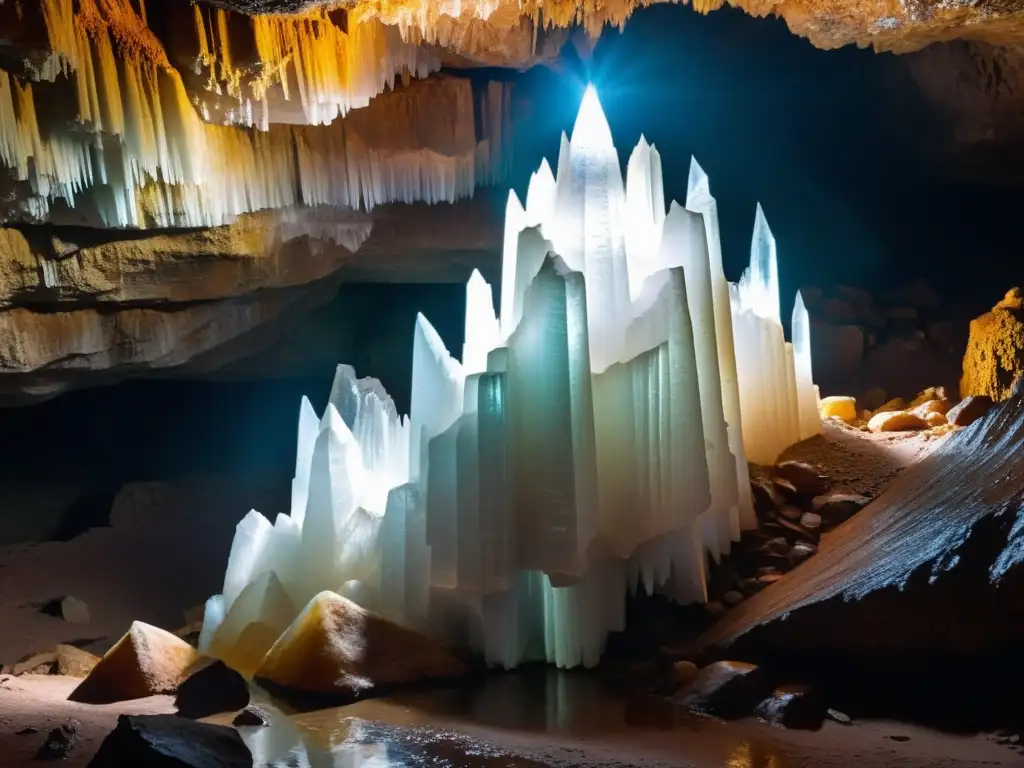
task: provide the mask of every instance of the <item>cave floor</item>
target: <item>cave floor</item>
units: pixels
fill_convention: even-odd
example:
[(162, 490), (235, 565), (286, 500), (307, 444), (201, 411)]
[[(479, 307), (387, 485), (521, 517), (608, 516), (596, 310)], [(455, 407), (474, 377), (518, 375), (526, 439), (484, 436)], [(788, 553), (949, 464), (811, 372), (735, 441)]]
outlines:
[[(698, 768), (838, 768), (848, 766), (1024, 766), (1024, 756), (984, 735), (959, 736), (888, 721), (859, 721), (847, 726), (829, 721), (817, 732), (776, 729), (754, 720), (725, 723), (709, 719), (676, 719), (662, 707), (599, 693), (592, 675), (550, 672), (541, 687), (523, 682), (530, 675), (496, 675), (482, 688), (449, 691), (424, 691), (287, 717), (270, 708), (271, 727), (239, 729), (254, 754), (255, 765), (338, 765), (380, 768), (425, 765), (476, 768), (683, 766)], [(75, 718), (80, 724), (80, 740), (61, 763), (69, 768), (85, 767), (121, 713), (152, 714), (173, 712), (170, 696), (97, 707), (66, 702), (66, 697), (79, 681), (72, 678), (27, 676), (3, 681), (0, 690), (0, 765), (29, 764), (50, 730)], [(212, 722), (230, 723), (231, 714), (211, 718)]]

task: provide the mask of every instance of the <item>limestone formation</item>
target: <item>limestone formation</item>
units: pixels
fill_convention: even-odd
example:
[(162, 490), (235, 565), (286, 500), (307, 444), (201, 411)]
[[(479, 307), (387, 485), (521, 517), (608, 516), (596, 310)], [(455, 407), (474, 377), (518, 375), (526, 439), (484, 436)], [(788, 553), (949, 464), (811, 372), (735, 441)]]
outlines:
[(186, 643), (168, 632), (140, 622), (134, 622), (128, 632), (108, 651), (71, 695), (71, 700), (86, 703), (107, 703), (142, 698), (158, 694), (174, 693), (196, 656), (195, 650)]
[(1024, 313), (1020, 289), (1014, 288), (989, 312), (971, 321), (969, 341), (963, 362), (963, 375), (960, 382), (960, 394), (962, 398), (983, 395), (997, 402), (1007, 399), (1012, 393), (1015, 385), (1024, 373)]

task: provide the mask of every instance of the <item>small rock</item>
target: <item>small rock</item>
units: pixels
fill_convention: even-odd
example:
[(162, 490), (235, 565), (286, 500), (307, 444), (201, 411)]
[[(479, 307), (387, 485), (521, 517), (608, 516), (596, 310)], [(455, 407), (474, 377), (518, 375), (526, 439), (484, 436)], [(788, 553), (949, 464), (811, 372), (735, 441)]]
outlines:
[(57, 598), (42, 605), (40, 609), (42, 613), (63, 619), (69, 623), (80, 624), (89, 624), (90, 618), (87, 603), (73, 596), (69, 595), (62, 598)]
[[(810, 530), (802, 527), (799, 523), (799, 519), (794, 522), (780, 517), (777, 521), (782, 528), (786, 531), (795, 534), (795, 538), (799, 538), (804, 540), (808, 540), (816, 542), (820, 536), (819, 532)], [(799, 516), (802, 517), (802, 511)]]
[(783, 537), (776, 537), (767, 541), (762, 545), (761, 550), (768, 553), (779, 555), (788, 555), (790, 548), (789, 542)]
[(846, 714), (836, 709), (828, 708), (827, 713), (828, 717), (837, 722), (846, 725), (852, 724), (852, 719)]
[(893, 735), (886, 737), (894, 741), (901, 742), (906, 742), (910, 740), (910, 737), (903, 735)]
[(14, 664), (10, 669), (10, 673), (16, 677), (28, 674), (35, 675), (50, 675), (56, 673), (57, 665), (57, 657), (55, 652), (47, 652), (45, 653), (37, 653), (24, 657)]
[(686, 660), (681, 660), (674, 663), (672, 667), (672, 681), (677, 689), (690, 684), (697, 676), (699, 672), (699, 668), (692, 661)]
[(923, 417), (925, 421), (931, 428), (947, 426), (948, 423), (946, 418), (943, 414), (932, 412)]
[(836, 418), (848, 423), (853, 423), (857, 418), (856, 402), (853, 397), (843, 396), (830, 396), (822, 399), (819, 403), (819, 414), (822, 420), (832, 418)]
[(740, 592), (735, 590), (731, 590), (722, 595), (722, 602), (725, 606), (732, 607), (736, 606), (744, 600), (744, 595)]
[(71, 677), (87, 677), (99, 662), (100, 657), (71, 645), (59, 644), (54, 651), (56, 658), (56, 674)]
[(18, 731), (17, 731), (15, 735), (30, 735), (38, 733), (40, 729), (35, 726), (28, 726)]
[(870, 502), (868, 498), (855, 494), (834, 493), (816, 497), (812, 502), (812, 508), (822, 519), (832, 525), (837, 525), (847, 520)]
[(776, 476), (789, 482), (799, 494), (810, 496), (820, 495), (829, 489), (829, 480), (814, 467), (804, 462), (796, 461), (787, 461), (779, 464), (775, 469)]
[[(934, 386), (921, 391), (917, 395), (911, 402), (908, 409), (913, 409), (926, 403), (937, 401), (941, 403), (946, 403), (950, 405), (947, 396), (945, 387), (941, 386)], [(949, 406), (940, 412), (945, 413)]]
[(890, 400), (884, 403), (878, 408), (874, 410), (873, 415), (879, 415), (877, 414), (903, 410), (906, 406), (906, 402), (901, 398), (897, 397)]
[(756, 511), (760, 514), (773, 511), (782, 505), (782, 500), (777, 489), (772, 482), (764, 478), (751, 476), (750, 483)]
[(984, 395), (966, 397), (957, 405), (952, 408), (946, 415), (948, 423), (958, 427), (965, 427), (973, 423), (985, 415), (994, 404), (993, 400), (989, 397)]
[(775, 487), (781, 494), (783, 498), (791, 498), (798, 495), (798, 489), (788, 480), (781, 477), (773, 477), (772, 482)]
[(877, 433), (882, 432), (915, 431), (919, 431), (928, 428), (928, 423), (918, 415), (905, 411), (892, 411), (878, 414), (872, 417), (868, 424), (869, 431)]
[(129, 716), (121, 715), (114, 730), (106, 737), (95, 756), (89, 764), (89, 768), (128, 768), (132, 766), (164, 766), (178, 768), (253, 768), (253, 757), (235, 728), (199, 722), (172, 715)]
[(740, 586), (740, 591), (747, 597), (751, 596), (762, 590), (764, 586), (757, 578), (746, 578), (741, 581)]
[(270, 720), (265, 711), (258, 707), (251, 705), (246, 707), (237, 715), (232, 724), (237, 727), (268, 727), (270, 724)]
[(888, 399), (888, 395), (884, 389), (875, 387), (869, 390), (862, 395), (859, 401), (861, 407), (869, 411), (874, 411), (884, 405)]
[(771, 697), (765, 699), (755, 708), (755, 715), (771, 725), (793, 729), (816, 730), (820, 729), (827, 713), (813, 689), (805, 688), (775, 690)]
[(718, 617), (725, 613), (726, 609), (724, 605), (721, 601), (709, 601), (705, 606), (705, 610), (713, 617)]
[(197, 719), (225, 712), (237, 711), (249, 705), (250, 697), (248, 683), (239, 673), (229, 667), (222, 661), (202, 656), (184, 673), (184, 679), (178, 687), (175, 703), (179, 714), (188, 718)]
[(803, 513), (799, 508), (792, 505), (786, 505), (778, 509), (777, 513), (780, 518), (791, 521), (798, 521)]
[(704, 667), (693, 680), (672, 697), (673, 704), (692, 710), (731, 719), (749, 716), (760, 701), (771, 694), (772, 688), (763, 670), (755, 665), (731, 661), (719, 661)]
[(760, 575), (757, 580), (762, 586), (768, 586), (783, 578), (783, 574), (777, 572)]
[(36, 753), (36, 759), (44, 760), (59, 759), (66, 757), (80, 740), (81, 726), (80, 721), (72, 719), (49, 732), (46, 740)]
[(793, 565), (797, 565), (817, 553), (817, 547), (812, 544), (804, 542), (799, 542), (794, 545), (790, 552), (790, 559)]
[(823, 520), (819, 514), (812, 512), (805, 512), (800, 519), (800, 525), (807, 530), (814, 531), (820, 529)]

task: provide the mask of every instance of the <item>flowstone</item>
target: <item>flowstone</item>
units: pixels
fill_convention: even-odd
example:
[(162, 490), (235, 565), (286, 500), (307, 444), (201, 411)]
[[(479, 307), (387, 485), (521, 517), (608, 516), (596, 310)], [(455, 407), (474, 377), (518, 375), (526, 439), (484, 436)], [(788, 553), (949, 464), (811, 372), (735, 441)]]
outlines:
[(489, 284), (475, 271), (467, 284), (466, 331), (461, 363), (450, 355), (436, 331), (422, 315), (415, 320), (411, 417), (402, 419), (380, 384), (340, 365), (323, 419), (302, 400), (292, 510), (273, 524), (254, 511), (240, 523), (221, 594), (209, 600), (203, 634), (203, 649), (229, 656), (224, 644), (244, 644), (247, 669), (267, 644), (267, 631), (310, 611), (316, 594), (330, 590), (393, 622), (473, 647), (491, 664), (508, 668), (537, 659), (567, 667), (597, 664), (608, 633), (624, 628), (626, 594), (640, 588), (685, 603), (706, 600), (706, 558), (719, 559), (754, 521), (746, 459), (772, 462), (785, 447), (818, 431), (817, 391), (811, 380), (809, 322), (799, 296), (793, 314), (793, 343), (785, 342), (780, 317), (775, 241), (758, 207), (749, 271), (731, 288), (724, 278), (715, 199), (700, 165), (691, 165), (686, 206), (665, 205), (659, 153), (642, 138), (629, 160), (625, 181), (596, 92), (588, 87), (571, 138), (563, 135), (556, 175), (545, 160), (530, 180), (526, 206), (509, 193), (498, 312)]

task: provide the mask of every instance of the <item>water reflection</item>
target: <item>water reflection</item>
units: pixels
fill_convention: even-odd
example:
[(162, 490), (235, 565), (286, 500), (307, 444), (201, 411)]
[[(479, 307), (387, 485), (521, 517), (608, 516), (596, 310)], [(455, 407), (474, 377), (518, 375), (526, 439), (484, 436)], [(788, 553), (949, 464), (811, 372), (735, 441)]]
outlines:
[(257, 692), (256, 701), (269, 712), (270, 727), (239, 729), (254, 756), (255, 765), (279, 768), (541, 768), (548, 766), (688, 766), (714, 768), (795, 768), (799, 763), (790, 761), (766, 739), (765, 744), (754, 742), (719, 722), (679, 718), (663, 698), (630, 699), (612, 694), (593, 676), (540, 668), (512, 674), (490, 676), (476, 686), (450, 690), (415, 691), (337, 708), (302, 713), (286, 712), (282, 705)]

